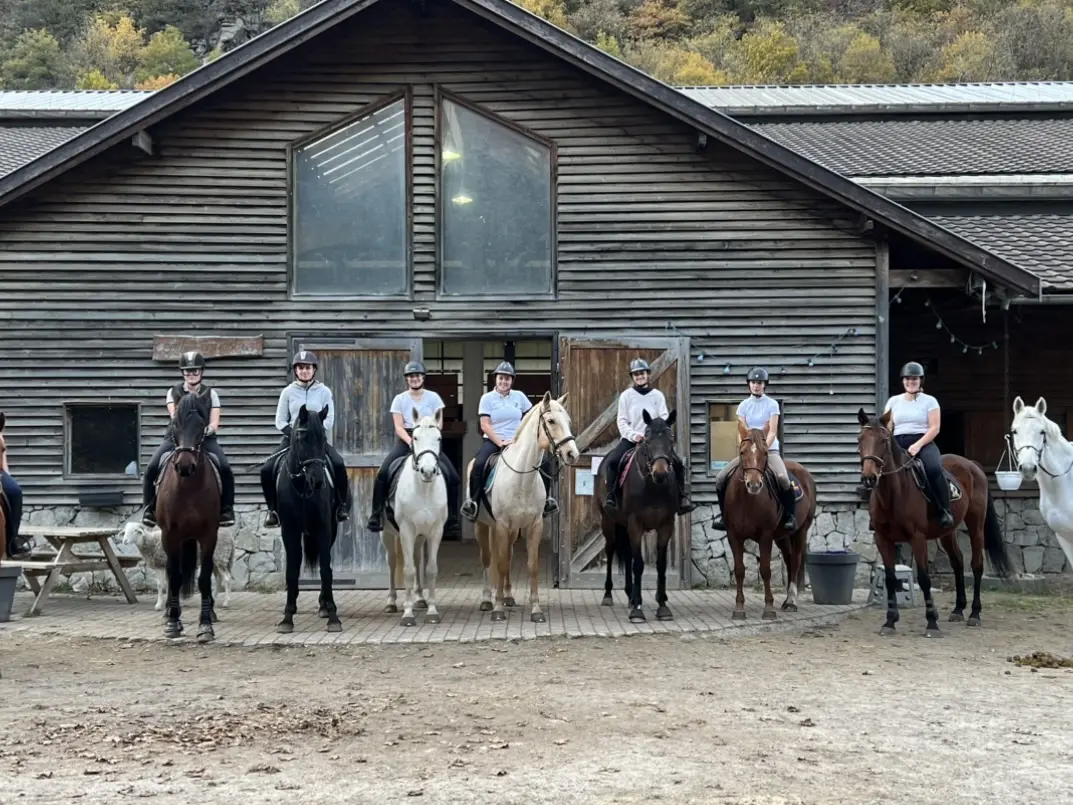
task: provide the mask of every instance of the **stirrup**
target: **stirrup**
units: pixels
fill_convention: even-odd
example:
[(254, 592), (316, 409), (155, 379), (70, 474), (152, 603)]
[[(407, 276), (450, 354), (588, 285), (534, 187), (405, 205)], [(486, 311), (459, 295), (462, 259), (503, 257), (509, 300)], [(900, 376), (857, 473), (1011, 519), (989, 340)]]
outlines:
[(376, 533), (382, 531), (382, 524), (379, 515), (373, 514), (370, 517), (366, 524), (366, 530)]
[(476, 504), (473, 500), (466, 500), (463, 504), (460, 510), (460, 514), (472, 522), (476, 521), (478, 513), (478, 508)]
[(281, 524), (280, 523), (277, 513), (273, 510), (268, 510), (264, 523), (264, 528), (277, 527)]
[(618, 507), (618, 502), (613, 494), (608, 494), (604, 502), (604, 509), (608, 511), (617, 511)]
[(32, 553), (32, 549), (27, 539), (20, 536), (16, 536), (8, 543), (7, 547), (8, 559), (17, 560), (22, 556), (26, 556)]
[(232, 507), (227, 509), (222, 509), (221, 512), (218, 524), (221, 527), (229, 527), (235, 525), (236, 518)]
[(682, 515), (687, 514), (693, 511), (697, 508), (697, 504), (694, 503), (687, 498), (683, 498), (679, 500), (678, 515)]
[(548, 497), (545, 502), (543, 512), (543, 516), (546, 517), (559, 511), (559, 504), (554, 498)]
[(157, 523), (155, 515), (155, 500), (143, 508), (143, 513), (142, 522), (143, 524), (155, 527)]
[(336, 509), (335, 515), (338, 522), (345, 522), (350, 519), (350, 507), (344, 503), (338, 505)]

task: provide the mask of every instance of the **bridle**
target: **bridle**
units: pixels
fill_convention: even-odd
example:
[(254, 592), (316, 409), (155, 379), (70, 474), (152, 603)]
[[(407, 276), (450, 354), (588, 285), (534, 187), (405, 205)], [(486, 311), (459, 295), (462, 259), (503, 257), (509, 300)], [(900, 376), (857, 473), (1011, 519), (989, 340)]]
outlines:
[[(908, 461), (887, 472), (883, 471), (887, 460), (873, 454), (862, 454), (860, 463), (862, 477), (865, 462), (870, 460), (876, 465), (877, 469), (876, 475), (877, 481), (885, 475), (892, 475), (910, 468), (914, 462), (911, 455)], [(894, 437), (887, 427), (881, 424), (863, 425), (861, 435), (866, 430), (883, 430), (883, 441), (887, 448), (888, 456), (894, 456)]]
[[(412, 438), (409, 446), (412, 463), (413, 468), (415, 472), (420, 472), (419, 467), (419, 460), (425, 455), (432, 455), (435, 460), (434, 476), (441, 473), (439, 462), (440, 453), (438, 450), (424, 449), (420, 453), (416, 452), (416, 440)], [(432, 427), (441, 432), (441, 442), (442, 444), (442, 429), (433, 424)]]
[[(576, 442), (575, 437), (570, 433), (561, 440), (555, 440), (550, 430), (550, 426), (545, 418), (546, 415), (552, 413), (550, 408), (546, 411), (538, 412), (540, 427), (549, 445), (549, 450), (555, 465), (555, 474), (558, 470), (558, 451), (560, 447), (570, 442)], [(541, 470), (542, 460), (536, 466), (528, 470), (517, 470), (506, 461), (506, 449), (500, 453), (500, 462), (517, 474), (527, 474)]]
[[(298, 461), (295, 446), (298, 434), (308, 432), (308, 427), (295, 427), (293, 431), (286, 469), (292, 486), (301, 498), (309, 499), (317, 492), (324, 481), (317, 478), (323, 479), (324, 472), (327, 462), (326, 456), (321, 456)], [(304, 479), (304, 488), (300, 488), (294, 482), (299, 479)]]
[(750, 444), (756, 446), (756, 441), (750, 437), (739, 441), (739, 467), (741, 471), (741, 478), (743, 482), (747, 482), (747, 473), (752, 472), (759, 473), (761, 485), (763, 487), (767, 472), (769, 461), (769, 450), (764, 449), (764, 462), (762, 467), (745, 467), (743, 446)]
[(1045, 473), (1053, 478), (1061, 477), (1069, 473), (1073, 468), (1073, 459), (1064, 472), (1056, 474), (1049, 471), (1043, 464), (1043, 453), (1046, 449), (1048, 436), (1045, 427), (1043, 433), (1042, 445), (1039, 448), (1034, 445), (1023, 445), (1015, 449), (1014, 454), (1019, 466), (1020, 462), (1020, 452), (1027, 449), (1035, 451), (1037, 455), (1037, 466)]
[(657, 482), (653, 473), (653, 466), (657, 461), (662, 460), (673, 470), (674, 465), (670, 451), (656, 454), (652, 453), (652, 443), (646, 438), (638, 444), (636, 449), (639, 460), (638, 467), (643, 479)]
[(194, 467), (196, 471), (199, 468), (203, 452), (203, 443), (206, 437), (204, 426), (199, 431), (193, 447), (180, 446), (177, 436), (175, 439), (175, 446), (167, 462), (172, 465), (178, 474), (178, 460), (181, 455), (188, 453), (193, 455), (194, 459)]

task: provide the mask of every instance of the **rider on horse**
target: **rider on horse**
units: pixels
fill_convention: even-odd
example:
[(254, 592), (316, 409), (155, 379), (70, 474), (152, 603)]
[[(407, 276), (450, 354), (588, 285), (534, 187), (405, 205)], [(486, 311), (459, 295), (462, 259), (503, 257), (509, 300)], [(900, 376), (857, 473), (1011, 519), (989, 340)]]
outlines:
[[(390, 467), (399, 458), (409, 455), (412, 450), (412, 435), (415, 425), (412, 412), (416, 408), (420, 416), (433, 416), (445, 407), (443, 400), (436, 392), (424, 388), (426, 369), (420, 361), (411, 361), (403, 368), (408, 390), (395, 395), (390, 408), (394, 425), (394, 432), (398, 438), (393, 448), (381, 464), (375, 481), (371, 514), (366, 527), (371, 532), (382, 531), (381, 519), (384, 505), (389, 493)], [(439, 456), (439, 466), (446, 482), (448, 503), (448, 518), (443, 534), (457, 536), (460, 531), (457, 512), (459, 497), (460, 478), (455, 468), (446, 455), (441, 452)]]
[(19, 529), (21, 521), (23, 500), (23, 494), (20, 486), (10, 473), (6, 445), (2, 432), (3, 426), (3, 417), (0, 417), (0, 483), (8, 505), (6, 509), (6, 535), (7, 557), (13, 560), (17, 560), (32, 552), (26, 540), (19, 537)]
[[(617, 501), (616, 484), (623, 456), (644, 439), (645, 424), (642, 415), (646, 410), (651, 417), (667, 418), (669, 414), (665, 398), (661, 391), (649, 385), (650, 365), (639, 357), (630, 362), (629, 372), (634, 384), (620, 394), (618, 402), (617, 425), (621, 439), (604, 459), (601, 468), (607, 483), (607, 493), (603, 508), (608, 511), (615, 511), (618, 505)], [(689, 499), (686, 488), (686, 474), (682, 460), (674, 452), (672, 460), (679, 487), (679, 498), (678, 515), (685, 515), (697, 507)]]
[[(795, 513), (796, 503), (793, 488), (784, 462), (781, 456), (780, 445), (778, 438), (778, 425), (780, 417), (780, 409), (777, 401), (765, 394), (769, 379), (768, 372), (763, 367), (755, 367), (748, 373), (747, 380), (751, 395), (740, 403), (736, 413), (739, 420), (746, 428), (764, 430), (768, 447), (768, 466), (774, 473), (778, 481), (780, 502), (783, 508), (783, 520), (781, 526), (789, 531), (797, 527)], [(720, 512), (711, 525), (716, 529), (725, 530), (724, 504), (727, 483), (731, 475), (742, 463), (739, 455), (720, 471), (715, 480)]]
[[(317, 356), (312, 351), (300, 350), (292, 357), (292, 369), (297, 379), (283, 389), (278, 400), (275, 425), (282, 434), (280, 449), (262, 464), (260, 471), (261, 486), (268, 509), (264, 527), (278, 527), (280, 523), (276, 510), (277, 504), (276, 471), (277, 461), (289, 448), (293, 423), (297, 421), (301, 409), (304, 405), (310, 413), (317, 413), (327, 407), (328, 412), (323, 424), (325, 430), (330, 432), (334, 421), (334, 405), (332, 392), (326, 385), (315, 379), (318, 362)], [(336, 518), (340, 523), (349, 519), (350, 501), (350, 487), (344, 460), (329, 441), (327, 448), (327, 458), (331, 466), (336, 504)]]
[(890, 412), (894, 440), (912, 456), (919, 458), (924, 467), (926, 476), (940, 515), (940, 524), (947, 529), (953, 525), (950, 488), (943, 472), (940, 450), (934, 441), (940, 430), (940, 406), (936, 398), (923, 392), (922, 385), (925, 372), (921, 363), (913, 361), (903, 365), (900, 376), (906, 393), (892, 396), (886, 403), (883, 413)]
[[(490, 458), (511, 444), (524, 415), (533, 407), (525, 393), (511, 388), (516, 374), (512, 365), (507, 361), (503, 361), (495, 368), (495, 388), (480, 397), (478, 412), (484, 442), (475, 457), (469, 480), (469, 495), (460, 512), (471, 521), (476, 521), (478, 514), (478, 501), (484, 477), (484, 470)], [(544, 517), (559, 511), (558, 503), (550, 494), (551, 479), (554, 472), (551, 455), (545, 454), (539, 470), (547, 496), (543, 512)], [(512, 467), (516, 472), (527, 472), (534, 468)]]
[(234, 506), (235, 490), (234, 477), (229, 463), (218, 442), (217, 433), (220, 425), (221, 405), (217, 392), (202, 382), (206, 362), (204, 356), (191, 350), (180, 355), (179, 366), (185, 381), (176, 384), (168, 390), (165, 401), (170, 418), (164, 439), (151, 458), (143, 479), (143, 498), (144, 510), (142, 522), (147, 526), (156, 527), (156, 485), (160, 472), (160, 463), (165, 453), (174, 450), (176, 445), (173, 427), (179, 401), (189, 393), (202, 400), (208, 400), (211, 411), (209, 421), (202, 444), (202, 449), (216, 458), (221, 482), (221, 510), (219, 522), (220, 527), (234, 526), (235, 522)]

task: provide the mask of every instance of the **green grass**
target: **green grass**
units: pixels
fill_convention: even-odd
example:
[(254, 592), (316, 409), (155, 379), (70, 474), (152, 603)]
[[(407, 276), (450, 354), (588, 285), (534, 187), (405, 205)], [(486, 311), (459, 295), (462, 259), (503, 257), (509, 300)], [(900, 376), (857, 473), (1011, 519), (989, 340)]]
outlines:
[(985, 607), (1001, 609), (1009, 611), (1039, 614), (1052, 613), (1058, 611), (1065, 612), (1073, 609), (1073, 596), (1058, 594), (1036, 594), (1013, 592), (990, 591), (985, 593)]

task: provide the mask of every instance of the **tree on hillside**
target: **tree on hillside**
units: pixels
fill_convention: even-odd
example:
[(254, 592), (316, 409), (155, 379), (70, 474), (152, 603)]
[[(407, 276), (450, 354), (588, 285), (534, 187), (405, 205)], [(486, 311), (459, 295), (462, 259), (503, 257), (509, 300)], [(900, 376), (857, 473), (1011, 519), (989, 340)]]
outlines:
[(40, 28), (25, 31), (17, 37), (14, 44), (0, 63), (0, 85), (7, 89), (30, 90), (69, 87), (71, 77), (58, 41), (49, 31)]

